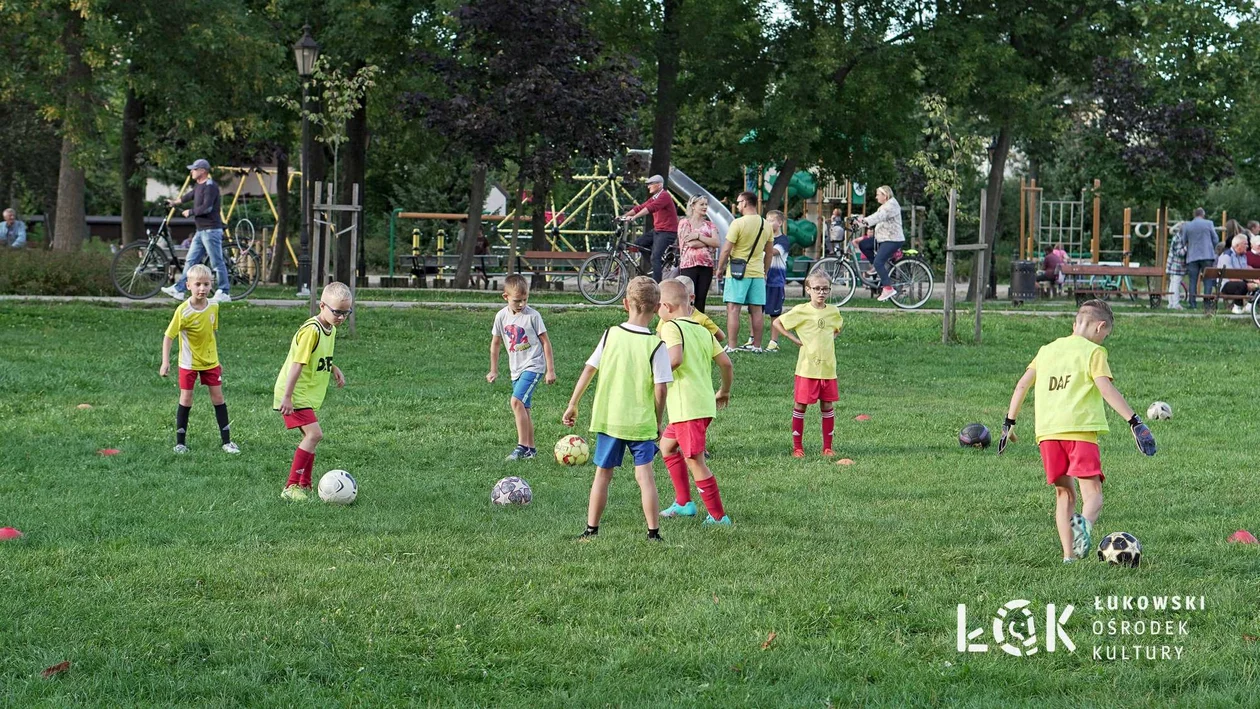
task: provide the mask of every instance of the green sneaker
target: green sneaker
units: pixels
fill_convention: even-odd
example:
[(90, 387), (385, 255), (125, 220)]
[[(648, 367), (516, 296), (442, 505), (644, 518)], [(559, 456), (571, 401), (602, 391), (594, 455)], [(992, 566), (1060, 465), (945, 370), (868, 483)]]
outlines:
[(776, 353), (780, 351), (780, 347), (777, 341), (771, 340), (765, 348), (765, 352), (770, 353)]
[(659, 516), (663, 518), (686, 517), (693, 517), (697, 515), (697, 508), (694, 501), (690, 501), (684, 505), (679, 505), (676, 501), (668, 508), (660, 512)]
[(710, 513), (702, 524), (706, 526), (732, 526), (732, 522), (729, 515), (725, 515), (719, 520), (715, 519)]
[(309, 498), (307, 494), (297, 485), (290, 485), (285, 488), (281, 495), (281, 498), (287, 501), (307, 501)]
[(1086, 558), (1090, 551), (1092, 546), (1092, 525), (1088, 520), (1078, 513), (1073, 515), (1071, 522), (1071, 526), (1073, 538), (1072, 552), (1075, 557), (1082, 559)]

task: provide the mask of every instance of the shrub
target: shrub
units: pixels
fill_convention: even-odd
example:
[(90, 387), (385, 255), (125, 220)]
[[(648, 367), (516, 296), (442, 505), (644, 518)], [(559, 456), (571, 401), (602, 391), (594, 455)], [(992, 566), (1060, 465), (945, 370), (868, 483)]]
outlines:
[(117, 294), (110, 278), (111, 254), (90, 251), (69, 252), (29, 249), (12, 250), (0, 248), (0, 294), (83, 296), (104, 296)]

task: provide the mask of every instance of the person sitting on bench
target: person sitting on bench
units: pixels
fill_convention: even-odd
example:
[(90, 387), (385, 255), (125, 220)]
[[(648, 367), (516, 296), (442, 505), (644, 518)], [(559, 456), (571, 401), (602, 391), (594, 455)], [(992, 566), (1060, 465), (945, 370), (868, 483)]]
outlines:
[[(1246, 253), (1248, 245), (1248, 237), (1240, 233), (1234, 236), (1230, 243), (1230, 248), (1226, 249), (1217, 259), (1216, 267), (1220, 269), (1244, 269), (1248, 268)], [(1220, 293), (1224, 296), (1246, 296), (1248, 292), (1257, 289), (1257, 281), (1248, 281), (1241, 279), (1222, 279)], [(1233, 314), (1239, 315), (1244, 314), (1243, 299), (1231, 299), (1234, 304), (1232, 310)]]

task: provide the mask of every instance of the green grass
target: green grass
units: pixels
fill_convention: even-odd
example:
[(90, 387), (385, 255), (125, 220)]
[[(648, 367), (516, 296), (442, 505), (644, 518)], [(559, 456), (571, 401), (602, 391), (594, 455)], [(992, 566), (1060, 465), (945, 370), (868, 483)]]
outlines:
[[(220, 454), (207, 395), (197, 391), (186, 457), (172, 455), (176, 386), (155, 373), (168, 310), (0, 302), (0, 524), (22, 528), (27, 537), (0, 545), (0, 702), (4, 706), (803, 706), (1257, 706), (1260, 548), (1225, 544), (1234, 529), (1260, 527), (1255, 491), (1255, 327), (1226, 319), (1123, 319), (1108, 344), (1119, 387), (1140, 410), (1155, 398), (1171, 402), (1177, 418), (1152, 424), (1162, 452), (1143, 459), (1115, 414), (1102, 445), (1107, 497), (1098, 532), (1131, 530), (1147, 547), (1141, 570), (1060, 564), (1048, 490), (1034, 445), (1024, 440), (1004, 456), (957, 447), (956, 432), (971, 420), (999, 426), (1013, 384), (1038, 347), (1068, 330), (1068, 318), (989, 318), (983, 346), (940, 346), (938, 318), (851, 313), (837, 347), (842, 367), (836, 449), (857, 463), (846, 469), (818, 457), (818, 413), (807, 416), (807, 460), (788, 457), (793, 354), (736, 357), (735, 399), (711, 429), (714, 468), (736, 527), (714, 531), (685, 520), (662, 524), (666, 545), (647, 544), (633, 475), (619, 473), (598, 541), (579, 545), (591, 473), (541, 460), (513, 466), (500, 462), (515, 442), (506, 383), (485, 384), (490, 313), (455, 310), (360, 310), (358, 338), (339, 341), (336, 357), (350, 384), (327, 399), (316, 469), (347, 468), (361, 483), (360, 499), (351, 508), (283, 504), (278, 497), (296, 440), (271, 409), (271, 387), (300, 312), (235, 305), (224, 308), (220, 347), (239, 458)], [(1068, 629), (1078, 650), (1023, 658), (955, 651), (955, 605), (966, 602), (976, 628), (1014, 597), (1033, 600), (1043, 636), (1044, 603), (1077, 605)], [(558, 421), (581, 364), (616, 311), (545, 312), (562, 380), (537, 393), (535, 415), (543, 449), (565, 431)], [(1111, 617), (1189, 620), (1183, 660), (1095, 663), (1090, 622)], [(1202, 594), (1208, 610), (1177, 614), (1095, 613), (1092, 599), (1112, 594)], [(519, 472), (533, 485), (535, 502), (524, 509), (492, 509), (487, 496), (496, 479)], [(40, 671), (65, 659), (70, 671), (44, 680)], [(658, 485), (668, 502), (669, 482), (658, 460)], [(1020, 427), (1031, 434), (1031, 407)]]

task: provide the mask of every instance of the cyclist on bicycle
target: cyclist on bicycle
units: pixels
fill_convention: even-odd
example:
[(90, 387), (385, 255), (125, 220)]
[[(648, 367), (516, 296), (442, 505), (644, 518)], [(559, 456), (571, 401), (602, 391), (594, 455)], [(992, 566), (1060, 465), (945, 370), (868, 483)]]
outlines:
[(230, 302), (230, 279), (223, 252), (224, 225), (220, 218), (221, 200), (219, 187), (209, 176), (210, 164), (206, 159), (198, 159), (187, 167), (195, 184), (193, 189), (174, 200), (167, 200), (167, 206), (172, 207), (192, 199), (193, 207), (182, 212), (185, 217), (194, 217), (196, 232), (186, 258), (184, 270), (175, 284), (161, 289), (164, 293), (177, 300), (188, 298), (186, 285), (188, 270), (208, 256), (216, 277), (218, 290), (210, 300), (216, 303)]
[(858, 219), (861, 225), (874, 227), (874, 238), (859, 241), (858, 246), (869, 261), (873, 263), (882, 291), (878, 298), (881, 302), (889, 300), (897, 294), (891, 283), (888, 263), (892, 256), (902, 249), (905, 243), (900, 205), (896, 200), (890, 187), (886, 185), (878, 187), (875, 197), (881, 206), (874, 214)]
[(650, 212), (653, 216), (654, 235), (651, 250), (652, 276), (658, 283), (662, 280), (664, 255), (667, 249), (676, 242), (678, 233), (678, 218), (677, 209), (670, 194), (665, 188), (665, 179), (660, 175), (653, 175), (646, 180), (650, 196), (643, 204), (637, 205), (624, 214), (622, 219), (633, 220)]

